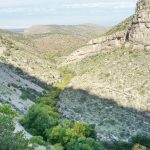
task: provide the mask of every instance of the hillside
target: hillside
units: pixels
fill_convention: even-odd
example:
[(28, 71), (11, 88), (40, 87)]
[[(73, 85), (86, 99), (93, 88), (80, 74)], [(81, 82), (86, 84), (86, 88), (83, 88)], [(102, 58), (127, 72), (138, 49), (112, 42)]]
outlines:
[(150, 134), (150, 113), (149, 115), (150, 107), (149, 99), (150, 91), (150, 81), (149, 77), (150, 73), (150, 66), (149, 59), (150, 61), (149, 44), (149, 27), (146, 25), (148, 21), (149, 3), (147, 0), (138, 2), (135, 15), (126, 19), (126, 20), (111, 29), (101, 37), (90, 41), (86, 46), (79, 49), (67, 56), (60, 66), (66, 67), (76, 75), (60, 96), (59, 106), (61, 106), (59, 110), (64, 116), (74, 120), (81, 120), (90, 123), (96, 124), (97, 138), (101, 140), (129, 140), (133, 135), (142, 134)]
[(131, 25), (132, 23), (133, 16), (131, 16), (127, 18), (123, 21), (117, 25), (113, 27), (105, 33), (103, 34), (106, 35), (111, 35), (117, 32), (122, 31), (127, 31)]
[(23, 35), (10, 32), (6, 32), (5, 34), (2, 32), (0, 32), (1, 37), (0, 38), (0, 42), (2, 46), (5, 50), (2, 55), (1, 58), (2, 61), (6, 64), (10, 64), (17, 68), (19, 68), (25, 72), (26, 72), (31, 76), (33, 76), (37, 78), (42, 81), (47, 81), (47, 84), (51, 84), (57, 80), (59, 79), (59, 74), (57, 70), (55, 69), (54, 68), (54, 62), (51, 61), (46, 59), (38, 52), (31, 38), (24, 36)]
[(65, 66), (65, 65), (74, 63), (82, 60), (87, 57), (95, 55), (99, 53), (106, 53), (115, 49), (116, 48), (121, 48), (124, 43), (126, 34), (132, 23), (133, 16), (131, 16), (129, 17), (117, 25), (113, 27), (109, 30), (107, 31), (99, 37), (91, 40), (84, 46), (81, 47), (74, 51), (69, 55), (64, 58), (62, 62), (61, 66)]
[[(15, 127), (19, 124), (19, 128), (28, 131), (31, 140), (27, 146), (39, 147), (39, 150), (43, 149), (62, 150), (123, 150), (146, 150), (150, 149), (150, 89), (150, 32), (150, 17), (149, 19), (150, 0), (139, 0), (137, 6), (135, 14), (109, 30), (108, 28), (95, 25), (88, 25), (62, 26), (56, 25), (34, 26), (25, 30), (24, 34), (12, 32), (0, 29), (0, 120), (4, 114), (4, 117), (11, 116), (12, 111), (18, 114), (10, 121), (15, 120)], [(1, 103), (10, 105), (12, 110), (8, 109), (9, 106), (2, 105)], [(39, 144), (44, 146), (40, 149)], [(12, 135), (13, 129), (10, 135)]]
[[(54, 84), (59, 81), (63, 78), (63, 72), (57, 68), (57, 63), (59, 63), (58, 59), (62, 54), (58, 55), (53, 47), (55, 47), (63, 52), (63, 56), (65, 53), (65, 49), (69, 49), (69, 51), (76, 49), (76, 46), (81, 46), (77, 42), (83, 43), (88, 42), (85, 40), (93, 36), (83, 35), (83, 38), (79, 35), (73, 35), (71, 32), (68, 36), (61, 34), (55, 36), (56, 33), (49, 37), (47, 42), (52, 41), (52, 46), (47, 50), (43, 50), (38, 47), (39, 42), (36, 42), (37, 39), (43, 42), (43, 34), (35, 35), (29, 36), (31, 35), (26, 35), (15, 33), (8, 31), (4, 30), (0, 30), (0, 104), (8, 104), (13, 107), (13, 111), (17, 112), (17, 116), (14, 120), (15, 132), (23, 130), (26, 138), (31, 138), (32, 140), (32, 135), (26, 132), (19, 122), (18, 122), (28, 111), (39, 99), (43, 94), (47, 93), (47, 89), (49, 89)], [(2, 108), (8, 111), (7, 105), (2, 106)], [(60, 43), (58, 48), (58, 44), (53, 42), (56, 40)], [(0, 119), (4, 115), (0, 114)], [(54, 55), (57, 59), (53, 58)], [(42, 149), (46, 149), (43, 146)], [(71, 39), (74, 43), (70, 41)], [(43, 48), (41, 44), (39, 45)], [(0, 107), (0, 112), (2, 111)]]
[(68, 118), (75, 120), (82, 120), (96, 125), (97, 138), (100, 140), (121, 140), (125, 141), (130, 139), (133, 136), (139, 134), (150, 134), (150, 127), (149, 129), (150, 121), (150, 106), (149, 99), (150, 81), (149, 77), (150, 73), (150, 54), (148, 50), (149, 42), (149, 28), (142, 24), (146, 24), (148, 19), (148, 11), (149, 7), (146, 7), (145, 4), (150, 5), (146, 0), (138, 2), (135, 16), (127, 18), (127, 19), (111, 29), (99, 38), (91, 40), (87, 45), (75, 51), (71, 54), (67, 56), (60, 66), (67, 67), (76, 75), (64, 91), (61, 92), (59, 104), (60, 108), (59, 111)]
[(105, 140), (118, 140), (120, 139), (125, 140), (134, 135), (139, 134), (143, 134), (146, 132), (150, 133), (149, 123), (149, 116), (145, 117), (141, 114), (136, 112), (142, 112), (148, 115), (148, 113), (150, 110), (149, 98), (150, 92), (150, 85), (149, 74), (150, 66), (149, 62), (150, 58), (150, 54), (139, 50), (134, 51), (126, 49), (116, 49), (115, 51), (105, 54), (100, 54), (86, 59), (74, 64), (68, 66), (70, 70), (76, 74), (76, 76), (71, 82), (65, 90), (61, 93), (59, 105), (63, 107), (60, 107), (60, 112), (65, 116), (72, 119), (85, 121), (89, 123), (96, 124), (96, 129), (98, 138)]
[[(75, 27), (71, 26), (70, 28), (66, 27), (56, 26), (52, 26), (53, 30), (50, 33), (34, 35), (25, 35), (4, 30), (0, 30), (0, 64), (1, 68), (0, 71), (1, 97), (1, 101), (9, 103), (14, 107), (21, 113), (25, 113), (27, 110), (33, 103), (37, 98), (37, 97), (41, 95), (44, 90), (50, 87), (57, 82), (61, 80), (63, 74), (58, 70), (57, 65), (59, 62), (60, 56), (65, 55), (67, 50), (70, 51), (74, 50), (78, 47), (87, 42), (87, 39), (93, 38), (93, 35), (88, 35), (89, 32), (98, 36), (98, 33), (100, 34), (101, 31), (97, 33), (97, 26), (79, 27)], [(50, 49), (44, 49), (43, 45), (48, 47)], [(87, 31), (94, 27), (93, 32), (89, 31)], [(76, 36), (75, 34), (77, 30), (79, 30)], [(57, 52), (61, 51), (62, 54)], [(80, 33), (82, 35), (77, 35)], [(22, 99), (26, 99), (25, 101)], [(48, 45), (45, 44), (48, 43)]]
[[(20, 68), (31, 75), (47, 83), (48, 84), (52, 84), (56, 82), (60, 79), (60, 74), (58, 70), (56, 68), (57, 63), (58, 63), (62, 56), (66, 55), (77, 49), (77, 48), (86, 44), (89, 39), (93, 38), (97, 35), (98, 36), (105, 31), (99, 30), (101, 31), (97, 32), (98, 27), (96, 26), (79, 27), (73, 26), (68, 27), (68, 26), (64, 27), (60, 26), (52, 26), (53, 31), (52, 29), (51, 33), (42, 34), (34, 35), (25, 35), (11, 32), (4, 30), (0, 30), (0, 33), (1, 41), (3, 49), (6, 49), (3, 56), (1, 57), (5, 63), (11, 64), (15, 66)], [(89, 31), (91, 27), (92, 31)], [(91, 32), (91, 34), (88, 33)]]
[(64, 56), (69, 54), (80, 47), (85, 45), (89, 40), (100, 36), (101, 35), (110, 28), (106, 27), (95, 25), (86, 24), (84, 25), (54, 25), (38, 26), (34, 26), (25, 30), (24, 33), (26, 35), (32, 36), (34, 40), (34, 42), (38, 50), (45, 51), (47, 51), (48, 55), (50, 55), (50, 57)]

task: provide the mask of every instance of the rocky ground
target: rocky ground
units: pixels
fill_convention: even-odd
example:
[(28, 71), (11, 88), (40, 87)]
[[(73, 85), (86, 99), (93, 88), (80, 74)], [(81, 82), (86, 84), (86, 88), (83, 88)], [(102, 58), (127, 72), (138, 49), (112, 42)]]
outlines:
[[(30, 107), (34, 104), (32, 97), (37, 96), (43, 93), (44, 89), (37, 85), (21, 77), (17, 74), (15, 74), (12, 70), (8, 68), (9, 67), (1, 62), (0, 63), (0, 101), (3, 103), (7, 103), (11, 105), (17, 109), (20, 113), (25, 113), (29, 108)], [(31, 94), (31, 90), (33, 90), (33, 95)], [(30, 91), (30, 96), (28, 91), (28, 90)]]
[(150, 75), (150, 66), (149, 62), (150, 58), (150, 54), (141, 50), (134, 51), (125, 49), (119, 49), (112, 52), (105, 54), (100, 54), (96, 56), (91, 57), (80, 62), (67, 66), (78, 75), (71, 81), (71, 82), (66, 90), (62, 92), (59, 103), (60, 107), (60, 111), (63, 115), (76, 120), (82, 120), (91, 123), (96, 124), (96, 130), (99, 138), (103, 140), (115, 140), (119, 139), (126, 140), (133, 135), (135, 135), (138, 133), (150, 133), (150, 117), (148, 113), (150, 110), (149, 96), (150, 86), (149, 73)]

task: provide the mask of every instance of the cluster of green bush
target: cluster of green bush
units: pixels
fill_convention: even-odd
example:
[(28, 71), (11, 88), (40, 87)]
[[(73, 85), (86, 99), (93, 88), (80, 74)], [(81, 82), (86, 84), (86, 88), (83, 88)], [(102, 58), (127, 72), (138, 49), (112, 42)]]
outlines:
[(29, 141), (25, 139), (23, 133), (21, 132), (14, 133), (15, 126), (13, 120), (16, 115), (16, 113), (12, 111), (11, 107), (7, 105), (0, 105), (0, 150), (29, 150), (32, 148), (30, 147), (29, 146)]
[(25, 88), (27, 89), (20, 87), (18, 88), (20, 89), (22, 93), (20, 97), (21, 99), (25, 100), (29, 99), (33, 101), (36, 101), (37, 97), (40, 96), (41, 96), (41, 94), (35, 90), (30, 88)]
[(42, 139), (48, 143), (52, 144), (55, 150), (103, 150), (104, 148), (101, 143), (96, 142), (95, 137), (94, 126), (85, 124), (85, 123), (71, 121), (67, 119), (61, 118), (61, 117), (57, 109), (57, 103), (58, 97), (60, 93), (68, 82), (69, 78), (70, 80), (72, 76), (68, 71), (65, 74), (64, 80), (56, 85), (54, 86), (56, 87), (51, 88), (50, 92), (45, 95), (38, 100), (38, 103), (31, 107), (27, 114), (25, 116), (21, 121), (22, 125), (31, 133), (36, 136), (40, 136), (44, 138)]
[(21, 122), (27, 130), (35, 136), (39, 136), (35, 138), (35, 140), (38, 144), (41, 144), (46, 142), (51, 144), (54, 145), (55, 149), (58, 150), (103, 150), (105, 149), (103, 145), (105, 145), (106, 148), (112, 150), (148, 150), (150, 147), (150, 140), (148, 137), (138, 136), (134, 137), (130, 142), (115, 142), (111, 144), (109, 143), (105, 143), (102, 145), (101, 143), (96, 141), (95, 138), (94, 126), (85, 124), (80, 122), (74, 122), (67, 119), (62, 119), (56, 107), (58, 96), (61, 90), (55, 87), (51, 89), (51, 91), (44, 96), (39, 99), (38, 103), (31, 107), (27, 114), (25, 116), (21, 121)]
[(22, 125), (31, 133), (36, 136), (39, 136), (34, 140), (41, 141), (39, 137), (41, 137), (48, 143), (52, 144), (55, 150), (103, 150), (104, 148), (101, 143), (96, 142), (95, 137), (94, 127), (80, 122), (75, 122), (65, 119), (61, 118), (56, 106), (57, 104), (58, 97), (60, 93), (72, 77), (72, 73), (70, 73), (66, 68), (60, 71), (65, 74), (65, 76), (62, 82), (56, 84), (55, 87), (51, 88), (50, 92), (48, 93), (44, 96), (39, 99), (38, 103), (31, 107), (27, 114), (25, 116), (21, 121)]
[(64, 149), (69, 150), (103, 150), (104, 148), (100, 143), (96, 142), (94, 138), (95, 138), (94, 128), (92, 126), (79, 122), (74, 122), (66, 119), (62, 119), (57, 111), (56, 107), (52, 104), (52, 106), (44, 104), (41, 102), (32, 107), (24, 118), (21, 122), (29, 132), (36, 136), (42, 136), (45, 141), (53, 145), (61, 147)]

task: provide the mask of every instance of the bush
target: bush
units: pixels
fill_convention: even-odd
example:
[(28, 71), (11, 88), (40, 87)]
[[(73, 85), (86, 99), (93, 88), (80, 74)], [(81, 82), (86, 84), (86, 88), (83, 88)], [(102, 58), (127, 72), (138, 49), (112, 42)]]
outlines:
[(142, 135), (138, 135), (132, 138), (132, 143), (135, 144), (137, 143), (141, 145), (145, 146), (150, 149), (150, 137)]
[(71, 139), (71, 140), (67, 145), (67, 146), (66, 150), (104, 150), (104, 147), (99, 143), (94, 140), (95, 139), (89, 138), (81, 138), (77, 139)]
[(23, 133), (22, 132), (14, 133), (14, 125), (12, 116), (6, 115), (4, 115), (0, 114), (0, 150), (11, 150), (9, 149), (14, 150), (30, 150), (30, 148), (28, 146), (28, 141), (24, 139)]
[(87, 137), (94, 137), (94, 129), (87, 125), (80, 122), (76, 122), (78, 123), (75, 123), (73, 127), (68, 129), (67, 130), (67, 134), (70, 138), (74, 138)]
[(30, 143), (35, 144), (41, 145), (45, 145), (45, 143), (43, 139), (43, 137), (39, 136), (34, 136), (30, 139)]
[(47, 138), (50, 143), (55, 144), (60, 143), (64, 145), (65, 141), (64, 138), (65, 140), (66, 133), (66, 129), (62, 127), (59, 125), (51, 129), (46, 130), (46, 132)]
[(64, 147), (60, 144), (55, 144), (52, 149), (53, 150), (64, 150)]
[(33, 101), (36, 101), (38, 96), (40, 96), (40, 94), (36, 91), (30, 88), (25, 89), (21, 88), (20, 89), (22, 93), (20, 97), (21, 99), (25, 100), (29, 99)]
[(10, 105), (4, 104), (6, 105), (0, 105), (0, 113), (6, 114), (7, 115), (12, 115), (10, 116), (15, 117), (17, 115), (12, 109)]
[(82, 123), (77, 122), (79, 123), (74, 124), (70, 121), (64, 120), (66, 121), (61, 121), (58, 126), (52, 127), (54, 128), (48, 129), (46, 131), (46, 136), (49, 142), (53, 144), (60, 143), (64, 146), (72, 139), (77, 139), (83, 137), (92, 137), (93, 133), (93, 129), (86, 125)]
[(47, 96), (46, 96), (39, 98), (39, 100), (38, 101), (43, 103), (44, 104), (48, 105), (52, 107), (55, 107), (57, 103), (55, 100), (56, 99), (51, 99)]
[[(128, 142), (114, 142), (110, 144), (111, 143), (105, 143), (105, 145), (108, 149), (113, 150), (134, 150), (132, 149), (136, 150), (135, 149), (139, 150), (139, 148), (147, 148), (147, 149), (145, 150), (150, 149), (150, 137), (141, 135), (138, 135), (134, 137)], [(140, 149), (142, 150), (144, 149)]]
[(60, 119), (60, 115), (56, 112), (54, 112), (52, 108), (46, 105), (39, 103), (39, 104), (32, 106), (32, 107), (28, 112), (27, 114), (21, 122), (25, 127), (27, 129), (33, 134), (35, 135), (39, 135), (45, 137), (45, 130), (48, 129), (49, 129), (57, 125), (58, 125), (59, 119)]
[(146, 147), (139, 144), (135, 144), (133, 148), (131, 149), (134, 150), (148, 150)]

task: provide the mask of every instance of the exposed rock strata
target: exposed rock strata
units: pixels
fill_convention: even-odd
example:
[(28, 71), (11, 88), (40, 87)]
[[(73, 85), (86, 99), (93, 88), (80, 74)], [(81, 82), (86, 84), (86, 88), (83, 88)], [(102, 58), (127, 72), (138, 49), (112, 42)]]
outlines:
[(133, 48), (135, 49), (138, 48), (148, 50), (150, 50), (150, 45), (149, 47), (150, 43), (150, 0), (142, 0), (138, 1), (135, 15), (134, 15), (132, 23), (131, 28), (129, 28), (126, 38), (126, 41), (128, 41), (133, 44)]
[(74, 52), (68, 57), (66, 59), (63, 63), (62, 66), (79, 61), (85, 58), (90, 56), (95, 55), (100, 52), (106, 53), (107, 52), (116, 48), (121, 48), (123, 43), (125, 42), (125, 37), (126, 33), (125, 31), (121, 31), (121, 32), (114, 33), (113, 35), (105, 36), (99, 37), (101, 38), (94, 39), (88, 42), (87, 46), (85, 46), (79, 49)]

